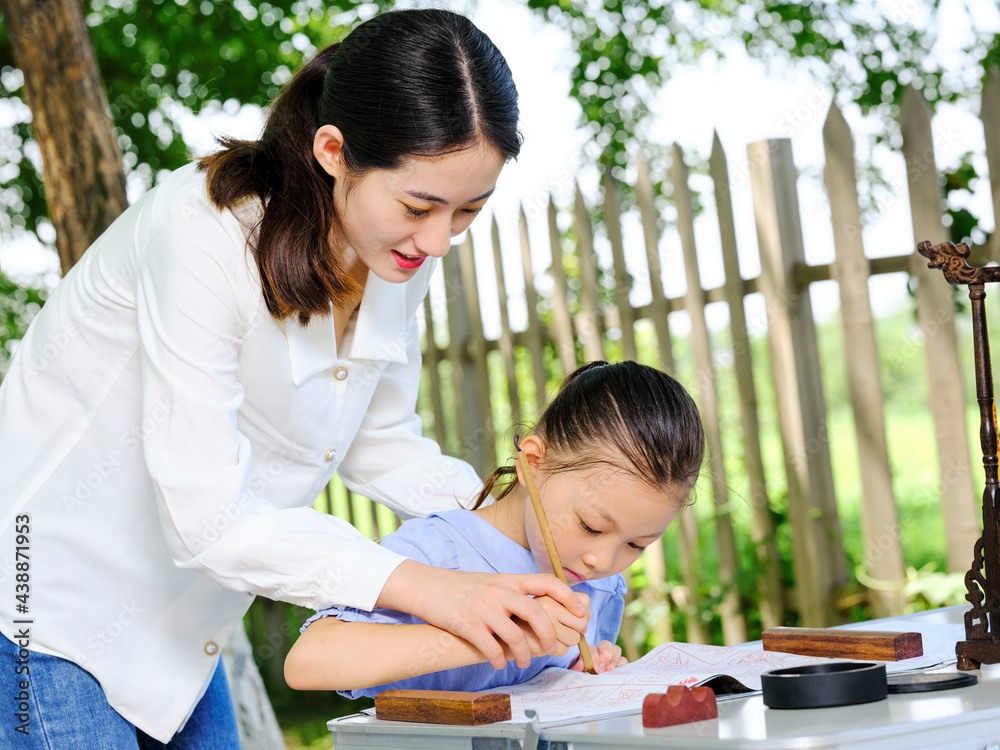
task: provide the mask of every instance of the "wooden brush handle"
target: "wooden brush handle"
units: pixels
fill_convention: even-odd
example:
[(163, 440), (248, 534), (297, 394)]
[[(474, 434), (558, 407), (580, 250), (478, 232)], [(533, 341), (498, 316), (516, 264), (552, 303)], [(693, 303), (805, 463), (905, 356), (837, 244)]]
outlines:
[[(570, 585), (566, 576), (538, 493), (530, 466), (525, 453), (517, 446), (516, 453), (516, 460), (524, 477), (528, 492), (543, 538), (552, 568), (556, 576), (564, 583)], [(581, 635), (579, 647), (585, 670), (591, 674), (597, 674), (585, 635)]]
[(563, 583), (569, 584), (559, 557), (558, 553), (533, 477), (527, 458), (523, 451), (518, 450), (517, 455), (517, 460), (524, 476), (528, 491), (547, 551), (549, 559), (555, 574)]

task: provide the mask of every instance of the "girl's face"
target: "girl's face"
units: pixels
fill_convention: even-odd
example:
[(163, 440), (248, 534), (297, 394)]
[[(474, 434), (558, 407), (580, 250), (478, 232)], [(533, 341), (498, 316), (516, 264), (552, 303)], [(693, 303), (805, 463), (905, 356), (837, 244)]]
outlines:
[[(314, 150), (319, 161), (335, 179), (334, 202), (340, 225), (340, 242), (348, 268), (363, 265), (382, 280), (405, 283), (429, 257), (443, 257), (449, 250), (452, 238), (467, 229), (494, 189), (504, 163), (503, 157), (490, 145), (479, 143), (469, 148), (440, 156), (407, 158), (400, 168), (392, 170), (374, 170), (355, 180), (349, 190), (350, 178), (343, 166), (339, 129), (325, 125), (317, 134)], [(328, 138), (320, 137), (325, 130)]]
[[(646, 547), (658, 541), (681, 507), (681, 495), (654, 489), (625, 471), (606, 465), (599, 465), (588, 469), (546, 475), (540, 469), (535, 472), (539, 493), (565, 573), (570, 585), (586, 580), (608, 577), (623, 571), (636, 561)], [(531, 502), (528, 498), (525, 502), (525, 526), (529, 548), (542, 572), (553, 572), (540, 529)]]

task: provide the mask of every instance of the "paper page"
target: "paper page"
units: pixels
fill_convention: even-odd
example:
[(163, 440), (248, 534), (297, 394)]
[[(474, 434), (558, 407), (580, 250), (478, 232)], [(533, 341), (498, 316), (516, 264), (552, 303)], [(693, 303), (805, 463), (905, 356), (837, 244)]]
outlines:
[(556, 668), (548, 668), (528, 682), (490, 692), (505, 692), (511, 696), (512, 722), (524, 722), (524, 710), (537, 710), (542, 727), (640, 712), (645, 694), (665, 691), (669, 685), (693, 686), (720, 674), (731, 675), (753, 691), (761, 690), (760, 675), (774, 669), (829, 662), (834, 660), (780, 653), (681, 643), (667, 643), (659, 646), (636, 662), (616, 669), (612, 672), (594, 675)]

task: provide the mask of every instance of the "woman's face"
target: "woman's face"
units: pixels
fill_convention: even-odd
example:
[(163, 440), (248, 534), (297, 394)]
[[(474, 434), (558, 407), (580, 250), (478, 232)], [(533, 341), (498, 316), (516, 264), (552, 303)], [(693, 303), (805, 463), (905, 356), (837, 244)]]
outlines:
[[(658, 541), (680, 509), (678, 496), (654, 489), (627, 472), (607, 465), (598, 465), (590, 468), (546, 475), (542, 469), (536, 472), (539, 493), (560, 559), (570, 585), (586, 580), (603, 578), (622, 572), (638, 559), (646, 547)], [(525, 503), (525, 526), (529, 547), (541, 572), (553, 571), (530, 500)]]
[[(441, 156), (407, 158), (400, 168), (392, 170), (373, 170), (352, 182), (344, 170), (339, 147), (332, 155), (329, 142), (326, 150), (316, 154), (321, 163), (335, 177), (334, 202), (340, 224), (341, 242), (345, 260), (351, 268), (360, 263), (381, 279), (392, 282), (404, 282), (412, 277), (428, 256), (443, 257), (449, 250), (452, 238), (467, 229), (493, 191), (505, 161), (492, 146), (481, 144)], [(340, 132), (331, 126), (323, 126), (333, 131)], [(332, 163), (327, 167), (322, 157)]]

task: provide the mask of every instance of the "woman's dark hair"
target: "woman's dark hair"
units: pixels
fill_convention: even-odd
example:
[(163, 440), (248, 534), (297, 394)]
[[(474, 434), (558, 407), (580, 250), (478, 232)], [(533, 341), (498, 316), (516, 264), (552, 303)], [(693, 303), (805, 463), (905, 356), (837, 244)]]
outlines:
[(317, 163), (312, 150), (316, 129), (329, 123), (344, 134), (343, 158), (352, 180), (371, 170), (399, 168), (407, 157), (443, 155), (483, 143), (492, 146), (506, 161), (516, 156), (521, 146), (516, 89), (506, 62), (491, 40), (466, 18), (443, 9), (388, 11), (360, 24), (341, 42), (323, 49), (298, 71), (272, 105), (259, 141), (219, 138), (222, 150), (199, 161), (206, 172), (209, 196), (219, 208), (232, 208), (247, 198), (259, 198), (265, 206), (254, 248), (267, 308), (276, 320), (296, 315), (304, 324), (312, 314), (328, 315), (331, 303), (357, 294), (358, 285), (343, 268), (329, 237), (337, 219), (333, 201), (333, 178)]
[[(629, 361), (612, 364), (598, 360), (580, 367), (566, 378), (558, 394), (544, 411), (535, 427), (535, 434), (545, 441), (546, 449), (540, 466), (548, 473), (572, 471), (602, 464), (624, 469), (653, 488), (669, 491), (681, 486), (686, 496), (696, 481), (703, 461), (705, 437), (698, 409), (690, 395), (673, 377), (652, 367)], [(499, 467), (487, 480), (474, 507), (479, 508), (495, 489), (498, 500), (509, 493), (517, 483), (514, 466)]]

